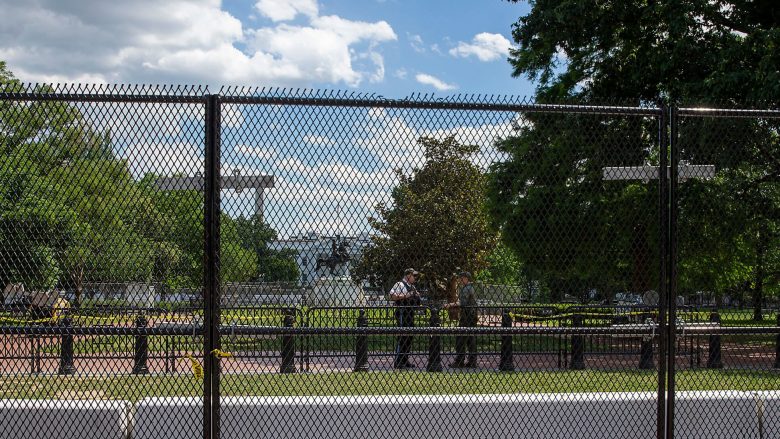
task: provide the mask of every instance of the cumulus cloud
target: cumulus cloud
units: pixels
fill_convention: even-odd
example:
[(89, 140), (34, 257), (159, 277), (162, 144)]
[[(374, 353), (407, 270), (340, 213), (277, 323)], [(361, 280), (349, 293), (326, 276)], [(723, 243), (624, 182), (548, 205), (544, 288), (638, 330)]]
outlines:
[(445, 91), (457, 89), (457, 85), (453, 84), (449, 84), (429, 74), (420, 73), (415, 76), (415, 78), (418, 82), (425, 85), (430, 85), (440, 91)]
[[(160, 82), (222, 84), (255, 84), (285, 86), (310, 86), (320, 83), (358, 85), (365, 80), (377, 82), (384, 78), (384, 62), (378, 48), (381, 43), (398, 39), (388, 22), (360, 22), (336, 16), (320, 16), (317, 0), (259, 0), (255, 6), (257, 11), (274, 23), (265, 27), (246, 27), (235, 17), (223, 9), (220, 0), (128, 0), (120, 3), (91, 0), (72, 2), (50, 0), (22, 3), (11, 0), (0, 0), (0, 10), (4, 11), (4, 26), (0, 27), (0, 59), (6, 60), (16, 75), (26, 81), (51, 82)], [(292, 25), (289, 20), (303, 16), (305, 24)]]
[(318, 5), (316, 0), (260, 0), (254, 6), (260, 13), (274, 21), (285, 21), (294, 19), (299, 14), (303, 14), (315, 18), (318, 14)]
[(452, 56), (465, 58), (473, 55), (483, 62), (493, 61), (508, 55), (511, 45), (510, 41), (500, 34), (480, 33), (473, 38), (471, 43), (459, 42), (457, 46), (448, 51)]

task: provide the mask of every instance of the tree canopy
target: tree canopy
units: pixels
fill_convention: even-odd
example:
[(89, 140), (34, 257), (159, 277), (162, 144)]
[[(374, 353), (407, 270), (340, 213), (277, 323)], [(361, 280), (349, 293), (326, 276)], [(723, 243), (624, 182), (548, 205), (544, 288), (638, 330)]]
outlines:
[(370, 224), (377, 232), (352, 271), (356, 280), (371, 279), (385, 290), (401, 277), (405, 268), (413, 267), (422, 273), (421, 282), (432, 298), (442, 298), (446, 294), (447, 280), (459, 269), (476, 272), (486, 267), (486, 257), (496, 244), (495, 233), (491, 231), (484, 205), (485, 178), (481, 170), (470, 161), (469, 157), (478, 151), (478, 146), (459, 144), (453, 136), (441, 140), (424, 136), (418, 143), (424, 147), (425, 163), (409, 175), (398, 170), (399, 183), (391, 193), (392, 204), (377, 206), (378, 218), (370, 218)]
[[(780, 100), (780, 58), (776, 49), (780, 40), (780, 5), (773, 1), (715, 1), (705, 0), (649, 1), (542, 0), (532, 2), (532, 10), (513, 25), (514, 46), (508, 57), (515, 76), (525, 76), (538, 82), (536, 97), (539, 102), (625, 103), (627, 99), (634, 105), (663, 102), (677, 105), (776, 106)], [(549, 281), (558, 281), (570, 287), (635, 290), (658, 284), (654, 276), (658, 233), (655, 216), (657, 195), (654, 185), (640, 182), (604, 182), (600, 177), (603, 166), (658, 165), (657, 121), (644, 118), (573, 115), (555, 116), (527, 113), (515, 134), (501, 142), (498, 147), (511, 158), (493, 167), (489, 187), (491, 211), (506, 240), (530, 271)], [(680, 184), (680, 292), (711, 290), (720, 295), (741, 285), (749, 287), (759, 308), (765, 291), (778, 290), (778, 220), (780, 164), (776, 121), (768, 119), (680, 118), (678, 147), (680, 158), (694, 164), (715, 164), (717, 173), (713, 180), (689, 180)]]
[[(201, 287), (203, 274), (203, 193), (196, 191), (160, 191), (155, 187), (156, 174), (147, 174), (139, 181), (131, 174), (131, 164), (117, 156), (110, 131), (97, 130), (90, 118), (103, 117), (94, 111), (86, 117), (83, 108), (72, 102), (2, 100), (0, 104), (0, 268), (0, 289), (10, 282), (22, 282), (28, 290), (63, 288), (74, 290), (78, 301), (86, 283), (153, 282), (171, 289)], [(259, 270), (265, 270), (289, 279), (295, 261), (287, 254), (260, 255), (255, 247), (266, 246), (264, 239), (273, 239), (275, 232), (267, 225), (261, 225), (266, 233), (250, 243), (246, 241), (242, 220), (236, 221), (223, 213), (221, 220), (221, 244), (222, 282), (257, 280)], [(21, 91), (22, 85), (0, 61), (0, 90)], [(42, 86), (40, 92), (52, 91)]]

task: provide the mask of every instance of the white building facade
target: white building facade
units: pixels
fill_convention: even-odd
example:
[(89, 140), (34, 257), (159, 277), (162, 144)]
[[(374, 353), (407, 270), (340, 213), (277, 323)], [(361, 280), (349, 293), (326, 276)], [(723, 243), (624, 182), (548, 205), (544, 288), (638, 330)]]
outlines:
[(341, 276), (350, 276), (350, 267), (361, 255), (364, 247), (371, 242), (367, 233), (357, 236), (335, 236), (321, 235), (315, 232), (310, 232), (305, 235), (281, 239), (269, 243), (269, 247), (276, 250), (289, 249), (297, 252), (296, 261), (300, 272), (299, 285), (304, 286), (311, 286), (319, 277), (330, 275), (328, 267), (322, 266), (317, 271), (317, 259), (327, 259), (332, 254), (334, 242), (337, 247), (344, 241), (347, 246), (346, 250), (350, 257), (350, 261), (337, 273)]

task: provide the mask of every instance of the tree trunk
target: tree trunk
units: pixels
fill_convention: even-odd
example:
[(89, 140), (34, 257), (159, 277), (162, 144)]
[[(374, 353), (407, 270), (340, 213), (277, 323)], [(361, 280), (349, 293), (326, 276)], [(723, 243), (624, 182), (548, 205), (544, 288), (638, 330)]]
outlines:
[(758, 241), (756, 249), (756, 257), (755, 278), (752, 298), (754, 311), (753, 318), (754, 321), (763, 321), (762, 307), (763, 303), (763, 283), (766, 269), (765, 264), (765, 257), (768, 244), (768, 232), (766, 224), (762, 223), (758, 233)]
[(84, 268), (81, 266), (74, 271), (71, 276), (74, 283), (74, 294), (75, 298), (74, 300), (73, 307), (77, 309), (80, 308), (83, 289)]
[(633, 266), (631, 287), (634, 294), (642, 294), (650, 289), (649, 272), (648, 268), (650, 255), (650, 251), (647, 241), (647, 232), (645, 224), (640, 223), (635, 226), (631, 251), (633, 255)]

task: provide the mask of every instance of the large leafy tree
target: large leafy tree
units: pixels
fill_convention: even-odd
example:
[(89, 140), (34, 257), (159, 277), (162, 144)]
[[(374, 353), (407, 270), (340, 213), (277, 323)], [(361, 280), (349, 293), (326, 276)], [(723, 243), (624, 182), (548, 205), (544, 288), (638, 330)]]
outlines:
[[(172, 191), (160, 191), (153, 188), (157, 175), (149, 174), (142, 179), (141, 183), (152, 199), (156, 220), (157, 240), (155, 259), (155, 276), (169, 288), (173, 289), (188, 288), (199, 288), (203, 283), (204, 198), (202, 192), (190, 190)], [(254, 252), (242, 246), (240, 226), (237, 221), (224, 214), (220, 218), (220, 262), (222, 282), (234, 282), (247, 281), (253, 278), (257, 269), (257, 258)]]
[[(616, 98), (632, 98), (635, 105), (647, 102), (741, 104), (759, 101), (776, 106), (780, 97), (780, 58), (776, 49), (780, 40), (780, 5), (773, 1), (722, 1), (700, 0), (650, 1), (543, 0), (532, 2), (532, 10), (512, 27), (516, 45), (509, 58), (515, 76), (526, 76), (538, 82), (537, 100), (545, 103), (566, 100), (589, 103)], [(490, 195), (493, 215), (529, 270), (551, 281), (581, 282), (586, 289), (607, 281), (614, 288), (639, 289), (655, 283), (652, 274), (657, 227), (636, 212), (654, 212), (653, 184), (600, 181), (601, 167), (657, 164), (655, 122), (627, 122), (629, 118), (576, 116), (546, 117), (528, 114), (528, 124), (498, 146), (511, 157), (494, 167)], [(707, 120), (688, 118), (680, 121), (680, 157), (696, 164), (715, 164), (718, 172), (712, 181), (691, 180), (680, 185), (681, 289), (691, 292), (709, 288), (722, 292), (741, 284), (750, 289), (759, 319), (764, 292), (777, 290), (778, 188), (780, 165), (776, 122), (758, 119), (727, 119)], [(582, 230), (571, 245), (572, 229)], [(618, 249), (614, 256), (602, 249)]]
[(269, 247), (269, 243), (277, 239), (277, 232), (258, 215), (253, 215), (248, 218), (242, 216), (236, 219), (236, 227), (241, 247), (254, 253), (258, 264), (251, 278), (260, 279), (267, 282), (295, 282), (299, 280), (300, 274), (295, 258), (297, 254), (294, 250), (286, 249), (278, 250)]
[[(144, 219), (143, 198), (128, 196), (134, 184), (125, 163), (112, 156), (109, 135), (94, 130), (75, 105), (63, 102), (35, 102), (3, 101), (0, 105), (0, 249), (3, 268), (0, 272), (0, 283), (23, 282), (30, 289), (47, 289), (56, 286), (75, 287), (78, 302), (85, 277), (103, 281), (148, 280), (151, 270), (151, 242), (141, 232)], [(21, 85), (0, 62), (0, 87), (6, 91), (21, 90)], [(46, 92), (48, 88), (42, 87), (39, 91)]]
[[(172, 288), (186, 287), (196, 288), (203, 284), (203, 194), (195, 191), (161, 192), (154, 185), (155, 175), (148, 175), (139, 182), (134, 178), (127, 162), (115, 156), (110, 133), (96, 130), (78, 105), (66, 102), (2, 100), (0, 104), (0, 288), (10, 282), (23, 282), (28, 289), (73, 288), (79, 302), (85, 284), (92, 282), (156, 282)], [(222, 281), (247, 281), (255, 275), (257, 268), (256, 255), (241, 246), (235, 221), (223, 214), (222, 221)], [(0, 61), (0, 91), (22, 91), (22, 86)], [(52, 91), (43, 86), (39, 92)]]
[(419, 140), (424, 149), (425, 164), (408, 175), (398, 170), (399, 184), (392, 192), (392, 205), (377, 207), (379, 218), (370, 218), (370, 223), (377, 233), (352, 271), (355, 280), (369, 279), (385, 289), (400, 277), (405, 268), (413, 267), (423, 273), (421, 280), (432, 298), (444, 298), (449, 278), (457, 269), (467, 269), (477, 272), (486, 267), (486, 257), (496, 245), (496, 235), (489, 227), (487, 214), (484, 207), (485, 178), (481, 170), (470, 161), (469, 157), (478, 151), (478, 146), (459, 144), (453, 136), (442, 139), (424, 137)]

